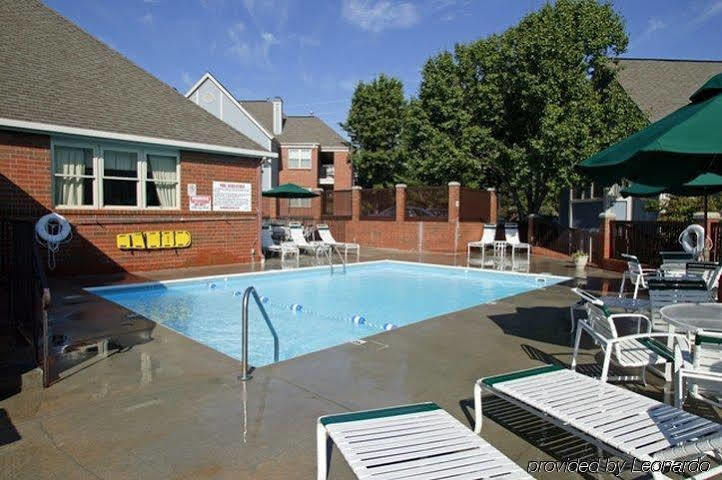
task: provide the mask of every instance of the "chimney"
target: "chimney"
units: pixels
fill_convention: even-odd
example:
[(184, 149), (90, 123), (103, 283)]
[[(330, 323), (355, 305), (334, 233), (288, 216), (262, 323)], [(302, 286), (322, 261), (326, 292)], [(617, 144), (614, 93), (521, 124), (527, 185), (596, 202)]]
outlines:
[(278, 135), (282, 133), (283, 123), (283, 101), (281, 97), (276, 97), (271, 100), (273, 107), (273, 135)]

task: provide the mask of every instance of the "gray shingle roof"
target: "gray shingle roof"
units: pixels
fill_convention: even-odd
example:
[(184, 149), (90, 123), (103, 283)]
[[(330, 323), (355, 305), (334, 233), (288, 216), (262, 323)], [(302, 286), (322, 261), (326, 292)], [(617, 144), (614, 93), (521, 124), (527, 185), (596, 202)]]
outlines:
[(314, 116), (289, 116), (285, 118), (282, 134), (276, 137), (280, 143), (318, 143), (322, 146), (332, 146), (345, 147), (349, 145), (341, 136), (320, 119)]
[(272, 102), (265, 100), (239, 100), (239, 103), (266, 129), (272, 136), (273, 132), (273, 106)]
[(0, 0), (0, 118), (52, 124), (80, 128), (254, 150), (264, 150), (261, 146), (185, 98), (173, 89), (36, 0)]
[(712, 76), (722, 72), (722, 61), (671, 60), (661, 59), (649, 59), (619, 58), (620, 70), (618, 74), (618, 81), (651, 122), (659, 120), (673, 111), (689, 103), (689, 96), (693, 93)]

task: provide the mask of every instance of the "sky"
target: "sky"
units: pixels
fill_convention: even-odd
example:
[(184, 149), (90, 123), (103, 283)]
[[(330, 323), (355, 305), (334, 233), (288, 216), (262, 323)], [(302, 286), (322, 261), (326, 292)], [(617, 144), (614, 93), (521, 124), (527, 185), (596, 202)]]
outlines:
[[(545, 0), (44, 0), (48, 5), (146, 70), (183, 93), (206, 72), (210, 72), (240, 99), (260, 99), (277, 96), (284, 98), (284, 112), (291, 115), (316, 114), (340, 132), (338, 123), (345, 120), (354, 86), (360, 81), (368, 81), (381, 72), (402, 79), (407, 97), (416, 94), (420, 79), (420, 70), (427, 58), (462, 42), (467, 42), (503, 31), (543, 4)], [(617, 0), (614, 7), (624, 18), (631, 42), (626, 57), (642, 57), (722, 60), (722, 0)]]

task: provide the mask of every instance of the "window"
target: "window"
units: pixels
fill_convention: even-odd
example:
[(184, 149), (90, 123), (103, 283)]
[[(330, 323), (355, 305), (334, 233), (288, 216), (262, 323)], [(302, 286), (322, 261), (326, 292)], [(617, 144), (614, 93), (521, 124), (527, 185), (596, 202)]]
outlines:
[(94, 202), (95, 179), (94, 156), (92, 148), (82, 148), (66, 146), (56, 146), (54, 150), (54, 190), (55, 204), (59, 206), (77, 207), (82, 206), (92, 206)]
[(572, 190), (572, 200), (598, 200), (602, 198), (603, 189), (593, 183), (581, 188), (576, 188)]
[(139, 181), (138, 156), (138, 152), (133, 152), (109, 150), (103, 150), (103, 179), (102, 183), (103, 197), (103, 206), (138, 206), (138, 187)]
[(290, 199), (289, 200), (289, 207), (294, 208), (310, 208), (312, 199), (310, 198), (292, 198)]
[(142, 149), (130, 149), (107, 145), (82, 145), (61, 141), (54, 141), (53, 156), (53, 184), (55, 205), (61, 207), (92, 207), (96, 208), (111, 207), (173, 209), (179, 208), (179, 162), (177, 154), (168, 152), (147, 152)]
[(311, 169), (311, 149), (289, 149), (288, 152), (289, 152), (288, 156), (289, 158), (288, 163), (290, 169)]
[(175, 156), (171, 156), (148, 154), (147, 159), (146, 200), (147, 207), (175, 208), (176, 204), (178, 188), (177, 167), (177, 161)]

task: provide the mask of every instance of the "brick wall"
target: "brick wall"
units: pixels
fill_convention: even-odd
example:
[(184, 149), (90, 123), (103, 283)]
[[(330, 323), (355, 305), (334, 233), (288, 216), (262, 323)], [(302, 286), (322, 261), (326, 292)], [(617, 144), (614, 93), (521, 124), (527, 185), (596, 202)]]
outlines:
[[(260, 223), (260, 170), (256, 159), (182, 151), (181, 156), (181, 209), (175, 211), (99, 210), (59, 209), (73, 225), (73, 240), (62, 247), (57, 259), (56, 274), (100, 273), (123, 271), (134, 271), (194, 266), (250, 262), (252, 249), (258, 254)], [(29, 218), (34, 219), (53, 210), (51, 195), (51, 171), (50, 138), (45, 135), (0, 131), (0, 216), (11, 218)], [(252, 212), (190, 212), (188, 208), (187, 183), (196, 183), (198, 195), (211, 195), (214, 180), (252, 183), (253, 187)], [(188, 230), (192, 236), (192, 245), (185, 249), (142, 251), (122, 251), (116, 248), (116, 234), (151, 230)]]
[(319, 166), (318, 153), (318, 148), (311, 148), (311, 169), (290, 169), (288, 163), (288, 152), (289, 148), (285, 147), (281, 147), (279, 153), (280, 160), (279, 177), (279, 185), (287, 183), (292, 183), (310, 189), (318, 186), (318, 170)]
[(349, 152), (334, 152), (334, 173), (335, 177), (334, 182), (334, 190), (347, 190), (351, 188), (352, 184), (352, 166), (349, 160)]

